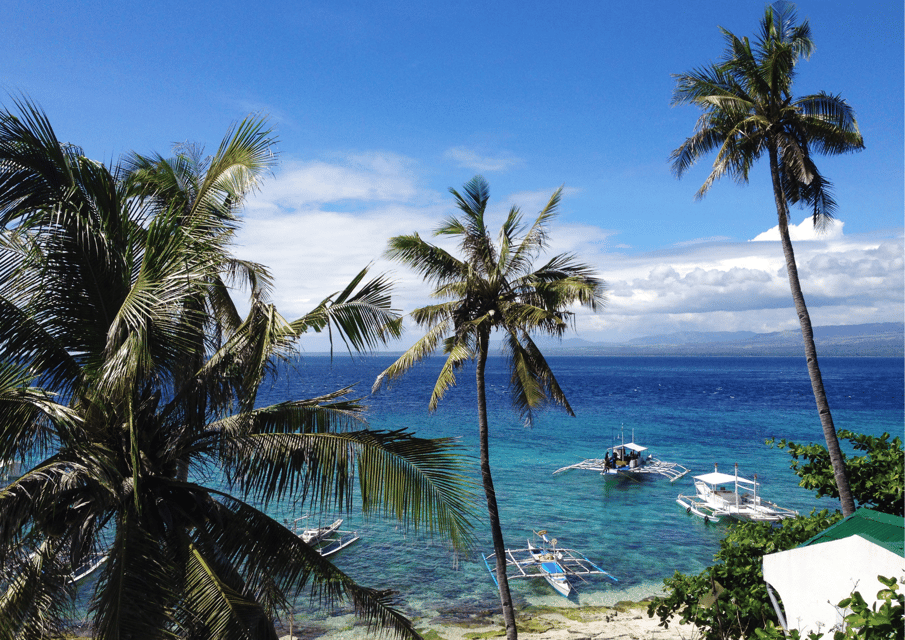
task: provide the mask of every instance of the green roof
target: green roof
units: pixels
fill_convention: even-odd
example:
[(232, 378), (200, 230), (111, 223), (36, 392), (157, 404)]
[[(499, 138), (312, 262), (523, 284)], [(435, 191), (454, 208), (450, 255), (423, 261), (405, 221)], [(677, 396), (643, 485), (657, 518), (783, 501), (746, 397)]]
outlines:
[(858, 535), (898, 555), (905, 557), (905, 518), (876, 511), (866, 508), (862, 508), (799, 546), (802, 547), (846, 538), (854, 535)]

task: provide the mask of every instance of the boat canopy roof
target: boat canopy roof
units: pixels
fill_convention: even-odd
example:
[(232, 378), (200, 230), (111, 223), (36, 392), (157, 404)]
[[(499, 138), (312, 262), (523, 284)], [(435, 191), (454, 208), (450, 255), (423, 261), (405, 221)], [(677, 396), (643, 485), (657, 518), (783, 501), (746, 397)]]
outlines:
[(634, 443), (627, 443), (618, 445), (608, 448), (614, 450), (622, 448), (628, 449), (637, 452), (641, 452), (647, 450), (647, 447), (640, 446)]
[(754, 485), (755, 481), (746, 479), (740, 476), (737, 476), (720, 472), (713, 472), (698, 476), (694, 476), (694, 479), (712, 485), (733, 483), (737, 481), (745, 484)]

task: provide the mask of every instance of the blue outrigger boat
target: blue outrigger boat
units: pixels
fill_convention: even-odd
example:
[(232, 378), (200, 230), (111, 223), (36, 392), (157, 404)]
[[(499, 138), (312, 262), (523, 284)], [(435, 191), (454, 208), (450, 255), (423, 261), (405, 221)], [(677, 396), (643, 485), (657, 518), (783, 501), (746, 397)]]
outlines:
[[(526, 549), (506, 549), (507, 578), (512, 579), (542, 577), (561, 595), (569, 597), (574, 589), (570, 580), (573, 576), (583, 579), (585, 575), (604, 575), (615, 583), (619, 580), (592, 562), (584, 555), (573, 549), (557, 547), (558, 540), (548, 538), (546, 530), (534, 531), (537, 540), (535, 545), (528, 539)], [(499, 585), (496, 573), (496, 563), (495, 554), (482, 555), (486, 566), (495, 584)]]

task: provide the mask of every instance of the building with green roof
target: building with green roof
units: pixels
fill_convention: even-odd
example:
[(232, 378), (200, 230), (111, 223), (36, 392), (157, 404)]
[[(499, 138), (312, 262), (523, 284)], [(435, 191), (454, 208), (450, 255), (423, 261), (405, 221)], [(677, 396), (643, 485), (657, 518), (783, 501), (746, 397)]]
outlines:
[[(862, 508), (794, 549), (763, 556), (763, 572), (774, 607), (784, 629), (799, 629), (803, 637), (812, 630), (828, 634), (841, 627), (844, 612), (834, 605), (858, 590), (869, 604), (876, 602), (876, 593), (884, 588), (876, 576), (894, 577), (905, 581), (905, 518)], [(774, 590), (781, 595), (782, 607), (775, 599)]]

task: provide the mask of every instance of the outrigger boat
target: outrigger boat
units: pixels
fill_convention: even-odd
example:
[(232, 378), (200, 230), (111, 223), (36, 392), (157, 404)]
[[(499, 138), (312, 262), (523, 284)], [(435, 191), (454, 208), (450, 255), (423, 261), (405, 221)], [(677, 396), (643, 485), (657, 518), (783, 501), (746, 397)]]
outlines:
[(721, 517), (725, 517), (747, 521), (773, 522), (798, 515), (797, 511), (781, 507), (762, 498), (758, 493), (759, 484), (755, 473), (754, 481), (738, 476), (738, 465), (735, 464), (735, 476), (719, 472), (716, 464), (712, 473), (694, 477), (696, 496), (679, 495), (676, 502), (687, 510), (686, 512), (701, 517), (707, 522), (719, 522)]
[(345, 548), (361, 538), (355, 531), (349, 531), (335, 530), (332, 534), (326, 537), (322, 538), (316, 549), (320, 555), (326, 557), (334, 554)]
[[(525, 549), (507, 549), (505, 553), (508, 579), (542, 577), (561, 595), (568, 597), (574, 589), (570, 581), (572, 577), (582, 578), (586, 575), (601, 574), (618, 583), (618, 579), (591, 562), (587, 557), (573, 549), (557, 547), (557, 540), (548, 538), (545, 529), (535, 532), (538, 540), (536, 545), (529, 539)], [(482, 557), (495, 584), (499, 585), (496, 570), (496, 558), (494, 553)]]
[(326, 526), (310, 528), (303, 528), (301, 524), (309, 516), (303, 516), (294, 520), (292, 524), (292, 529), (303, 541), (316, 549), (320, 555), (325, 557), (335, 554), (361, 538), (355, 531), (339, 530), (343, 522), (341, 518)]
[(538, 564), (542, 575), (551, 586), (562, 595), (568, 597), (573, 589), (566, 575), (566, 569), (558, 562), (562, 557), (562, 553), (556, 549), (557, 539), (548, 540), (545, 529), (535, 533), (548, 545), (544, 548), (535, 547), (529, 539), (527, 543), (529, 553)]
[(106, 552), (97, 552), (89, 554), (77, 568), (73, 572), (69, 580), (71, 583), (75, 584), (88, 577), (103, 565), (107, 561), (109, 556)]
[(298, 536), (305, 542), (310, 545), (314, 545), (333, 533), (341, 526), (343, 519), (338, 519), (329, 525), (311, 528), (304, 528), (299, 532), (300, 523), (309, 516), (303, 516), (293, 521), (293, 528)]
[[(101, 566), (107, 562), (109, 555), (107, 551), (98, 551), (87, 554), (83, 559), (80, 564), (73, 568), (67, 579), (68, 583), (73, 584), (77, 584), (98, 570)], [(12, 572), (15, 565), (11, 562), (1, 573), (8, 574)], [(33, 562), (37, 556), (37, 552), (33, 552), (28, 555), (28, 562)], [(0, 585), (4, 584), (4, 581), (0, 580)]]
[[(649, 449), (634, 442), (624, 443), (624, 434), (623, 432), (622, 443), (608, 448), (605, 457), (601, 459), (588, 459), (576, 464), (560, 468), (553, 472), (554, 475), (574, 469), (593, 471), (597, 472), (606, 477), (625, 477), (636, 478), (640, 476), (659, 475), (669, 478), (670, 482), (674, 482), (689, 472), (687, 468), (681, 465), (656, 459), (652, 454), (644, 454)], [(634, 440), (634, 432), (631, 439)]]

